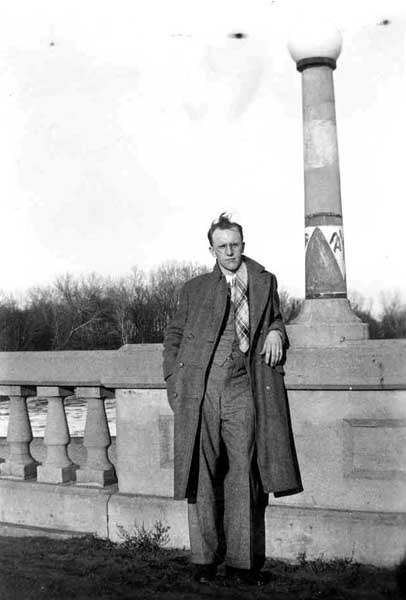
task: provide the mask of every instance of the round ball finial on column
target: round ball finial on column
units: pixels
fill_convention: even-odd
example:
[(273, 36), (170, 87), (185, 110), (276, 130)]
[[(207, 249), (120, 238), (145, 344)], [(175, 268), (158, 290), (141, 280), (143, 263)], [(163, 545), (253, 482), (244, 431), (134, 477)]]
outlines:
[(368, 329), (351, 310), (347, 297), (339, 164), (333, 74), (342, 45), (342, 37), (339, 31), (330, 23), (315, 19), (306, 23), (301, 23), (291, 37), (287, 47), (302, 77), (304, 179), (305, 189), (305, 240), (306, 298), (303, 308), (297, 319), (289, 327), (289, 334), (292, 342), (298, 345), (334, 345), (344, 340), (364, 339), (368, 337)]
[(336, 66), (336, 61), (341, 52), (342, 46), (342, 35), (332, 24), (323, 22), (318, 20), (313, 20), (304, 27), (300, 26), (294, 30), (288, 43), (288, 49), (293, 60), (296, 62), (298, 71), (303, 71), (306, 66), (311, 66), (316, 64), (327, 65), (334, 69)]

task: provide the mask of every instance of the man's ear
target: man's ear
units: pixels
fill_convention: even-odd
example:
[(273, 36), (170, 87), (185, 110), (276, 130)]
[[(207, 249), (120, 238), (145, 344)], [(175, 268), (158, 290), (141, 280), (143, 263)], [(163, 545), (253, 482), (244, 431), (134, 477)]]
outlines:
[(216, 258), (216, 255), (214, 250), (212, 246), (211, 247), (210, 245), (209, 250), (212, 255), (212, 256)]
[(245, 242), (242, 242), (242, 252), (244, 252), (245, 248)]

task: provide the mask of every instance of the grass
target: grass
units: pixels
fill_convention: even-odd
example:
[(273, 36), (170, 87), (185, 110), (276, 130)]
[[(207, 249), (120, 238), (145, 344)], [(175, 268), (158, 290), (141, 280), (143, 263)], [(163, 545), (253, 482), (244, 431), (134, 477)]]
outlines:
[[(168, 533), (167, 527), (157, 525), (151, 530), (139, 527), (125, 537), (123, 543), (117, 544), (92, 536), (79, 537), (62, 540), (39, 537), (0, 538), (0, 600), (67, 600), (78, 599), (117, 600), (132, 599), (143, 600), (202, 599), (299, 600), (349, 600), (353, 599), (370, 600), (396, 600), (402, 597), (396, 590), (395, 570), (362, 565), (349, 560), (323, 561), (308, 561), (303, 555), (296, 564), (273, 559), (266, 561), (265, 569), (271, 574), (271, 582), (263, 588), (235, 587), (227, 585), (220, 573), (215, 583), (207, 586), (202, 586), (194, 582), (187, 551), (163, 549)], [(142, 539), (153, 539), (154, 532), (158, 537), (153, 547), (141, 543)]]

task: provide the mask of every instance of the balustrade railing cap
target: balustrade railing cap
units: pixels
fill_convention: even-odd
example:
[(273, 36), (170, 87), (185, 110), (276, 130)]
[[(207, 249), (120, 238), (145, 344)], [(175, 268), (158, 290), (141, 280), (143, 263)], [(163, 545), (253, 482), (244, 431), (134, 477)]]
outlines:
[(34, 396), (36, 393), (36, 389), (35, 385), (31, 385), (23, 383), (9, 382), (0, 382), (0, 395), (11, 396), (25, 396), (23, 397)]

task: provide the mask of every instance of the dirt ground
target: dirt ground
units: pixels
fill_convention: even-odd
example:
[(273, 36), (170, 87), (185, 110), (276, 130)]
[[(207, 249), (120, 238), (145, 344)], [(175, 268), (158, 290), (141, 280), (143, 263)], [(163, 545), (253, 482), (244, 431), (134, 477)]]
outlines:
[(145, 599), (185, 599), (195, 600), (203, 598), (270, 600), (344, 600), (351, 599), (374, 600), (387, 599), (396, 600), (403, 597), (397, 591), (395, 571), (356, 564), (350, 561), (336, 561), (328, 562), (303, 560), (296, 564), (273, 560), (268, 560), (265, 567), (271, 578), (269, 583), (261, 589), (244, 586), (236, 587), (226, 583), (221, 572), (214, 583), (202, 586), (193, 581), (187, 551), (161, 549), (156, 552), (138, 551), (123, 544), (119, 545), (90, 536), (62, 540), (37, 537), (0, 537), (0, 600), (57, 600), (90, 599), (104, 600)]

